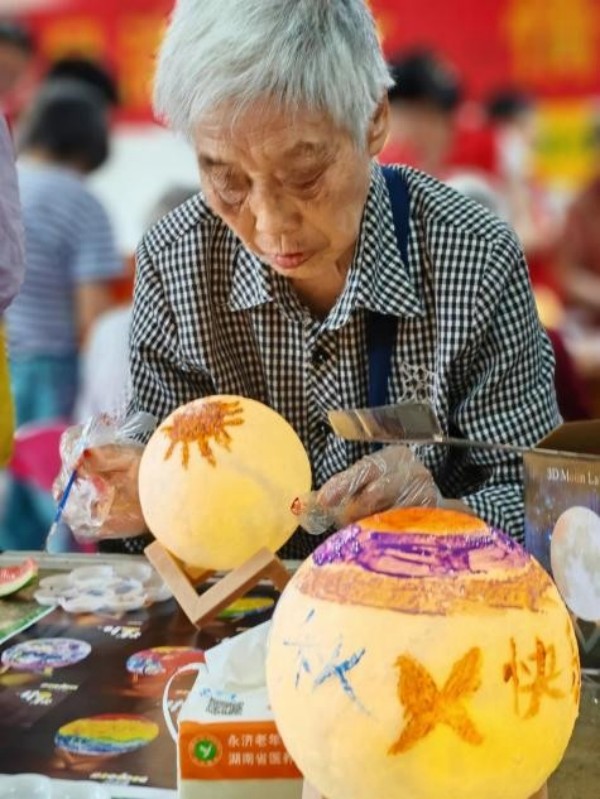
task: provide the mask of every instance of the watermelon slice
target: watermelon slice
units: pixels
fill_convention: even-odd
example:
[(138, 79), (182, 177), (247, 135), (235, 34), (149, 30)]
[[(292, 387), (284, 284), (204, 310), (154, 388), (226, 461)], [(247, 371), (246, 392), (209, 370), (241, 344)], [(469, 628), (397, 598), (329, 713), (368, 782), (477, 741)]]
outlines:
[(14, 566), (0, 567), (0, 597), (9, 595), (23, 588), (37, 576), (38, 572), (38, 564), (31, 558), (26, 560), (22, 563)]

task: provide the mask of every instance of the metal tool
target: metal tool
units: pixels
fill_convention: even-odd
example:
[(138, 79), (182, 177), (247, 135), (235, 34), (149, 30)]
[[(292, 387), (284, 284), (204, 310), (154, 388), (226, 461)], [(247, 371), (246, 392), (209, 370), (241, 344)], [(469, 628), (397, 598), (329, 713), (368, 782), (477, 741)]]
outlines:
[[(537, 451), (535, 447), (527, 447), (497, 442), (485, 442), (446, 436), (443, 431), (433, 408), (428, 402), (408, 402), (394, 405), (344, 410), (340, 409), (328, 411), (328, 419), (333, 430), (339, 437), (349, 440), (392, 444), (437, 445), (500, 451), (521, 454)], [(550, 452), (544, 448), (545, 453)]]

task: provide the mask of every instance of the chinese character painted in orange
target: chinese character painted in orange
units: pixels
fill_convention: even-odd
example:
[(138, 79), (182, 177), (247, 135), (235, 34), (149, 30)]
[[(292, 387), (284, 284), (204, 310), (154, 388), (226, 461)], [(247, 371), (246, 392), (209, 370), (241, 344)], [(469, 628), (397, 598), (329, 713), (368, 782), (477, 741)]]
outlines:
[(510, 642), (511, 652), (510, 660), (504, 665), (503, 672), (504, 682), (513, 682), (515, 714), (520, 715), (520, 696), (524, 695), (529, 697), (528, 707), (522, 718), (530, 718), (538, 714), (543, 696), (556, 699), (564, 697), (564, 693), (551, 685), (562, 673), (556, 669), (556, 652), (553, 644), (547, 647), (540, 639), (536, 639), (534, 651), (523, 659), (518, 659), (516, 642), (512, 638)]

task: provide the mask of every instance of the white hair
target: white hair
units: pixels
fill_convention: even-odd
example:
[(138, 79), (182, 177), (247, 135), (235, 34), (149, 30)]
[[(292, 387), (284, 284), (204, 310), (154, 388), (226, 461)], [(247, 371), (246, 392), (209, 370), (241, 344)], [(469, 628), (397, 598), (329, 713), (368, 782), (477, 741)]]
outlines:
[(389, 87), (393, 84), (378, 41), (373, 18), (364, 0), (178, 0), (159, 53), (154, 92), (154, 105), (157, 116), (191, 139), (194, 127), (201, 117), (225, 101), (232, 104), (232, 117), (260, 98), (274, 100), (288, 111), (304, 109), (326, 112), (334, 122), (349, 131), (358, 145), (364, 142), (369, 122)]

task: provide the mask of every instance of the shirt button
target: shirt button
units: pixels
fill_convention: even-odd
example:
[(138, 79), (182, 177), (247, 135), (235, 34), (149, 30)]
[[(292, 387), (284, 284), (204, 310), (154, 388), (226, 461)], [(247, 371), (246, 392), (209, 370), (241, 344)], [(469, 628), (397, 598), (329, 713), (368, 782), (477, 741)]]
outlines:
[(318, 429), (321, 434), (321, 435), (326, 436), (330, 435), (332, 431), (329, 423), (328, 422), (323, 420), (318, 423)]
[(326, 363), (329, 357), (327, 352), (324, 347), (317, 345), (313, 350), (311, 358), (313, 366), (318, 367), (322, 366)]

